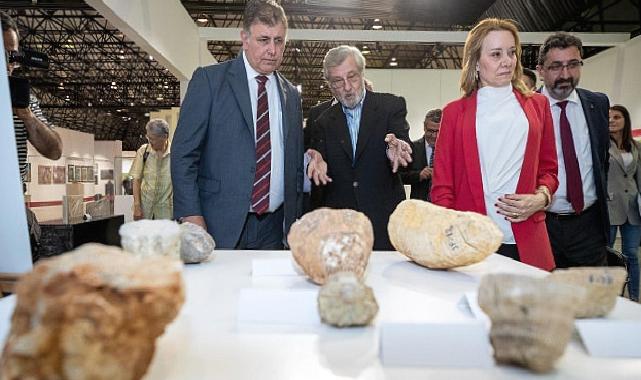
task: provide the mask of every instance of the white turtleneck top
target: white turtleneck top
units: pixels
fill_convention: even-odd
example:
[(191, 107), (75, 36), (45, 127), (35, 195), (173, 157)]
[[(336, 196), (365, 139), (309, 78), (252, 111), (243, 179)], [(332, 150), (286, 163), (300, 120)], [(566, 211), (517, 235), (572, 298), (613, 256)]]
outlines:
[(529, 127), (527, 118), (516, 97), (511, 85), (504, 87), (481, 87), (477, 95), (476, 132), (483, 186), (484, 198), (487, 214), (498, 226), (504, 235), (503, 243), (510, 244), (515, 244), (511, 223), (507, 221), (503, 215), (497, 213), (495, 204), (502, 195), (515, 193), (523, 162)]

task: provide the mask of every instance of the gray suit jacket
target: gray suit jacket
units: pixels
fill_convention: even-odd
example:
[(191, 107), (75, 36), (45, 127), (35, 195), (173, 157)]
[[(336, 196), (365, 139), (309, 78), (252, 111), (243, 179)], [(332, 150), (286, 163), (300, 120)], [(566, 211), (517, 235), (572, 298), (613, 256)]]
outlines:
[(636, 143), (633, 142), (631, 151), (633, 159), (631, 164), (626, 168), (624, 165), (621, 153), (617, 148), (615, 143), (611, 142), (609, 152), (608, 195), (608, 206), (611, 225), (621, 225), (628, 222), (634, 225), (641, 225), (641, 218), (639, 214), (638, 201), (639, 188), (641, 188), (641, 151)]
[[(174, 214), (176, 218), (193, 215), (204, 215), (209, 232), (215, 239), (217, 248), (234, 248), (242, 231), (250, 206), (256, 163), (253, 119), (245, 67), (242, 56), (220, 64), (199, 68), (194, 72), (181, 108), (179, 122), (172, 142), (171, 169), (174, 194)], [(299, 93), (292, 84), (279, 74), (275, 72), (280, 90), (284, 147), (284, 232), (286, 236), (290, 226), (302, 213), (303, 168), (303, 138), (301, 101)]]

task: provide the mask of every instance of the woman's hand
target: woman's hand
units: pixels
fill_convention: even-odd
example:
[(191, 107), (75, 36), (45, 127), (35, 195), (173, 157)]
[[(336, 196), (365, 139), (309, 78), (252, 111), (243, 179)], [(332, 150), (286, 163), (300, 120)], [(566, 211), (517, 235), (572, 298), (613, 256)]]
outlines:
[(509, 222), (514, 223), (523, 222), (536, 212), (543, 210), (547, 204), (547, 198), (545, 194), (541, 193), (537, 193), (533, 194), (507, 194), (502, 197), (500, 197), (495, 205), (498, 213), (504, 216)]

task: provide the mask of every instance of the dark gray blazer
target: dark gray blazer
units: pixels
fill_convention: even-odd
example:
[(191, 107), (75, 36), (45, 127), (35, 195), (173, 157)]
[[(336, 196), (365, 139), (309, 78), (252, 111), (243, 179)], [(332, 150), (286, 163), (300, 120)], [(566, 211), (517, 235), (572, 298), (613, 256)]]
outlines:
[[(204, 215), (209, 232), (215, 239), (217, 248), (234, 248), (242, 231), (249, 210), (256, 163), (253, 118), (245, 66), (242, 55), (235, 59), (219, 64), (196, 69), (189, 84), (185, 98), (181, 106), (179, 121), (172, 143), (171, 168), (174, 196), (174, 214), (176, 218), (193, 215)], [(275, 72), (280, 90), (284, 147), (284, 232), (286, 236), (290, 226), (302, 212), (303, 168), (303, 138), (301, 101), (299, 93), (292, 84), (279, 74)]]
[(632, 163), (626, 168), (623, 162), (621, 151), (616, 147), (616, 143), (612, 141), (610, 145), (609, 154), (608, 195), (608, 203), (610, 222), (613, 225), (621, 225), (627, 222), (636, 225), (641, 224), (641, 218), (639, 214), (638, 200), (639, 188), (641, 188), (641, 153), (637, 144), (633, 142), (631, 151), (632, 155)]
[(401, 177), (405, 185), (411, 185), (410, 199), (416, 199), (427, 200), (431, 187), (431, 177), (424, 181), (420, 180), (420, 172), (428, 165), (426, 154), (425, 137), (422, 137), (412, 142), (412, 158), (413, 160), (408, 171), (401, 173)]
[(609, 155), (608, 151), (610, 142), (608, 121), (609, 113), (609, 101), (606, 95), (601, 93), (593, 92), (583, 89), (577, 88), (576, 90), (579, 96), (588, 126), (592, 153), (594, 178), (597, 196), (597, 203), (601, 217), (602, 226), (601, 226), (606, 243), (609, 239), (609, 226), (610, 226), (607, 202), (607, 176), (609, 164)]

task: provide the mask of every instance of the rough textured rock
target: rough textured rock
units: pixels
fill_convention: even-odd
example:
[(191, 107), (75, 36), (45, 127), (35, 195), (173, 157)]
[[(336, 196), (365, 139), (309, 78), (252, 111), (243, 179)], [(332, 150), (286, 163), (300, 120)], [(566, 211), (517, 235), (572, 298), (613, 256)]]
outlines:
[(592, 318), (605, 316), (614, 308), (617, 296), (622, 292), (623, 286), (627, 276), (626, 269), (619, 267), (583, 267), (579, 268), (558, 269), (549, 275), (549, 280), (579, 286), (585, 290), (585, 295), (580, 301), (576, 311), (575, 317), (580, 318)]
[(462, 212), (451, 210), (423, 201), (411, 199), (401, 202), (392, 214), (388, 224), (388, 230), (391, 242), (397, 250), (419, 264), (431, 268), (449, 268), (473, 264), (481, 261), (497, 250), (503, 239), (502, 233), (489, 217), (474, 212)]
[(180, 258), (181, 230), (178, 223), (168, 220), (141, 220), (123, 224), (120, 228), (119, 232), (123, 249), (136, 255), (145, 257), (158, 255), (176, 258)]
[(200, 263), (208, 260), (214, 255), (215, 242), (211, 235), (203, 228), (195, 224), (187, 222), (183, 222), (180, 226), (182, 236), (181, 241), (180, 256), (184, 263)]
[(306, 214), (292, 225), (288, 237), (288, 241), (295, 261), (314, 282), (323, 285), (330, 274), (340, 271), (349, 271), (355, 273), (360, 279), (364, 274), (373, 245), (373, 229), (370, 221), (364, 214), (356, 211), (345, 209), (336, 210), (332, 209), (319, 209)]
[(520, 275), (504, 274), (485, 275), (481, 281), (478, 294), (478, 302), (483, 311), (489, 316), (492, 322), (490, 336), (496, 362), (514, 364), (528, 368), (536, 372), (546, 372), (552, 369), (556, 361), (563, 353), (573, 331), (575, 306), (584, 293), (582, 289), (567, 285)]
[(318, 297), (318, 309), (322, 322), (328, 324), (339, 327), (358, 326), (368, 325), (376, 315), (379, 308), (371, 288), (367, 286), (352, 272), (339, 272), (329, 276), (326, 284), (321, 287)]
[(166, 325), (175, 318), (184, 300), (181, 262), (164, 257), (140, 258), (123, 252), (118, 248), (92, 244), (87, 244), (70, 253), (38, 263), (32, 272), (23, 276), (16, 286), (17, 301), (12, 319), (11, 329), (0, 361), (0, 378), (7, 380), (28, 379), (38, 380), (61, 379), (123, 380), (140, 379), (145, 373), (154, 353), (156, 338), (164, 332)]

